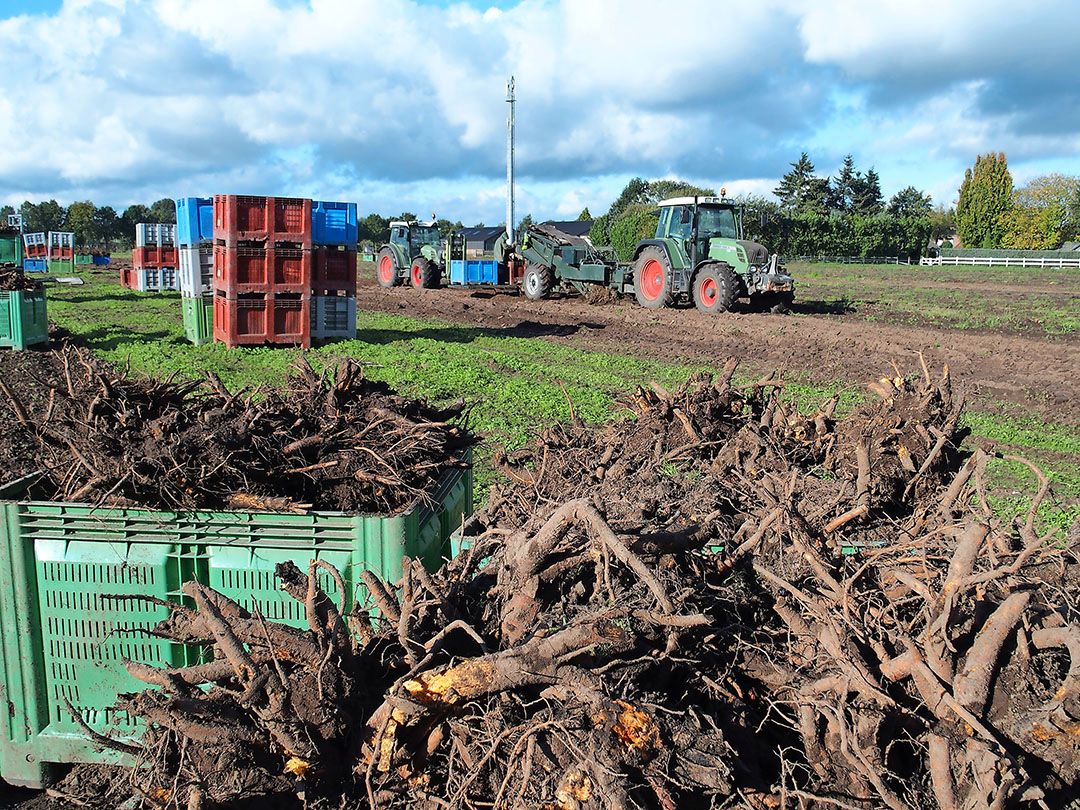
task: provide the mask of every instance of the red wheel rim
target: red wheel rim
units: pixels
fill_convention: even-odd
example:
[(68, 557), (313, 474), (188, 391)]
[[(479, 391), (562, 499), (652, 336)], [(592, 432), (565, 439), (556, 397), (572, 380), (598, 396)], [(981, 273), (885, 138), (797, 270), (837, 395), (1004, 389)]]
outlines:
[(384, 256), (379, 259), (378, 272), (380, 278), (384, 283), (388, 283), (392, 281), (394, 277), (393, 259), (389, 256)]
[(412, 282), (415, 287), (422, 287), (422, 278), (421, 269), (419, 264), (414, 264), (412, 268)]
[(706, 276), (701, 282), (699, 286), (699, 295), (702, 302), (708, 306), (714, 305), (718, 298), (718, 285), (715, 279)]
[(656, 300), (662, 293), (664, 285), (664, 268), (657, 259), (648, 259), (641, 269), (640, 287), (644, 297), (650, 300)]

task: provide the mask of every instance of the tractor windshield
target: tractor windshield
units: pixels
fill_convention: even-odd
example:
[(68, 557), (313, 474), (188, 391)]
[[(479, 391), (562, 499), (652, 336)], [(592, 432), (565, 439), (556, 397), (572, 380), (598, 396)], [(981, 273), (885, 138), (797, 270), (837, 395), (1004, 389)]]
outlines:
[(412, 235), (414, 244), (419, 246), (428, 245), (438, 245), (441, 239), (441, 235), (438, 228), (430, 227), (415, 227), (412, 231)]
[(698, 232), (699, 238), (711, 238), (716, 237), (734, 239), (739, 238), (734, 209), (730, 207), (710, 207), (700, 206), (698, 210)]

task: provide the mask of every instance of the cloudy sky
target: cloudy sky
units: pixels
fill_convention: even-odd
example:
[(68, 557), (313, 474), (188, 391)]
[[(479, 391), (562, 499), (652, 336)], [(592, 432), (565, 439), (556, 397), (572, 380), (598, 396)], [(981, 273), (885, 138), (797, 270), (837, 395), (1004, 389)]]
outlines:
[(1080, 174), (1080, 14), (1075, 0), (738, 0), (520, 0), (0, 0), (0, 203), (54, 197), (64, 203), (87, 198), (117, 206), (164, 197), (248, 192), (358, 200), (362, 211), (436, 213), (467, 222), (500, 222), (504, 203), (505, 77), (518, 81), (518, 210), (542, 218), (575, 216), (585, 204), (601, 213), (630, 177), (682, 177), (736, 192), (767, 192), (804, 148), (822, 173), (833, 173), (846, 152), (862, 167), (877, 167), (886, 195), (910, 183), (952, 203), (964, 169), (980, 151), (1005, 150), (1017, 181), (1049, 170)]

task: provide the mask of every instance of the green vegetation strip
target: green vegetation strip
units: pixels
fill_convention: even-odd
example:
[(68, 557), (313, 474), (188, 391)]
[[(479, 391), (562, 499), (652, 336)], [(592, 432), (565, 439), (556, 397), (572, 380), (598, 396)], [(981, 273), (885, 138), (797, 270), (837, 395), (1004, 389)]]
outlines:
[[(717, 368), (666, 363), (619, 354), (581, 350), (536, 337), (517, 337), (503, 329), (465, 326), (362, 311), (358, 313), (358, 339), (327, 344), (309, 352), (314, 365), (325, 365), (347, 356), (365, 363), (369, 377), (384, 381), (403, 393), (444, 402), (464, 398), (473, 404), (469, 424), (488, 438), (488, 453), (481, 453), (477, 473), (480, 496), (494, 477), (487, 455), (496, 442), (509, 449), (519, 447), (546, 426), (570, 418), (570, 406), (584, 421), (596, 423), (615, 417), (618, 400), (652, 379), (672, 388), (693, 373)], [(299, 351), (264, 348), (229, 351), (217, 343), (195, 348), (184, 340), (179, 296), (172, 294), (138, 294), (114, 284), (112, 273), (84, 273), (88, 282), (84, 287), (49, 288), (49, 317), (106, 358), (148, 375), (196, 378), (214, 370), (229, 386), (281, 384)], [(1054, 482), (1057, 500), (1044, 504), (1039, 516), (1045, 526), (1063, 527), (1079, 515), (1074, 502), (1080, 497), (1080, 428), (1002, 413), (967, 412), (965, 422), (975, 440), (995, 443), (1005, 452), (1025, 456), (1042, 467)], [(1036, 487), (1033, 475), (1022, 464), (996, 459), (989, 468), (995, 508), (1009, 516), (1023, 512)], [(840, 397), (839, 413), (850, 412), (863, 398), (862, 381), (820, 386), (796, 380), (786, 386), (787, 395), (803, 410), (813, 410), (834, 394)]]

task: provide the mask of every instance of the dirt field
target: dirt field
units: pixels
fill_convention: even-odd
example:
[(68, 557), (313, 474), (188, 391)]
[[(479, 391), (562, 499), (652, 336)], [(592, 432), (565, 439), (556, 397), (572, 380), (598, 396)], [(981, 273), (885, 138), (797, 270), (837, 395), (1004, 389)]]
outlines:
[[(885, 281), (876, 268), (846, 286), (846, 300), (832, 295), (857, 268), (833, 268), (835, 277), (802, 285), (793, 313), (785, 315), (739, 312), (710, 317), (691, 309), (651, 311), (624, 300), (609, 305), (591, 305), (579, 298), (533, 302), (513, 293), (452, 289), (432, 291), (401, 288), (385, 291), (362, 273), (359, 297), (362, 309), (506, 330), (520, 337), (539, 337), (573, 346), (683, 362), (740, 357), (746, 370), (765, 371), (779, 366), (799, 378), (819, 383), (842, 379), (861, 379), (876, 372), (883, 357), (910, 369), (920, 349), (935, 363), (948, 363), (953, 372), (971, 385), (979, 403), (1007, 401), (1061, 422), (1080, 423), (1080, 400), (1075, 395), (1075, 376), (1080, 364), (1080, 343), (1074, 331), (1048, 335), (1044, 320), (1024, 316), (1016, 325), (944, 325), (919, 310), (930, 312), (938, 305), (938, 293), (944, 285), (950, 293), (963, 288), (968, 311), (953, 310), (971, 323), (981, 320), (971, 314), (992, 315), (1013, 299), (1013, 313), (1025, 311), (1015, 298), (1036, 288), (1049, 299), (1056, 321), (1069, 327), (1080, 306), (1080, 274), (1028, 280), (998, 279), (992, 271), (984, 281), (965, 268), (967, 281), (936, 278), (921, 290), (909, 278), (927, 268), (886, 268)], [(904, 298), (922, 293), (922, 301), (911, 313), (903, 304)]]

